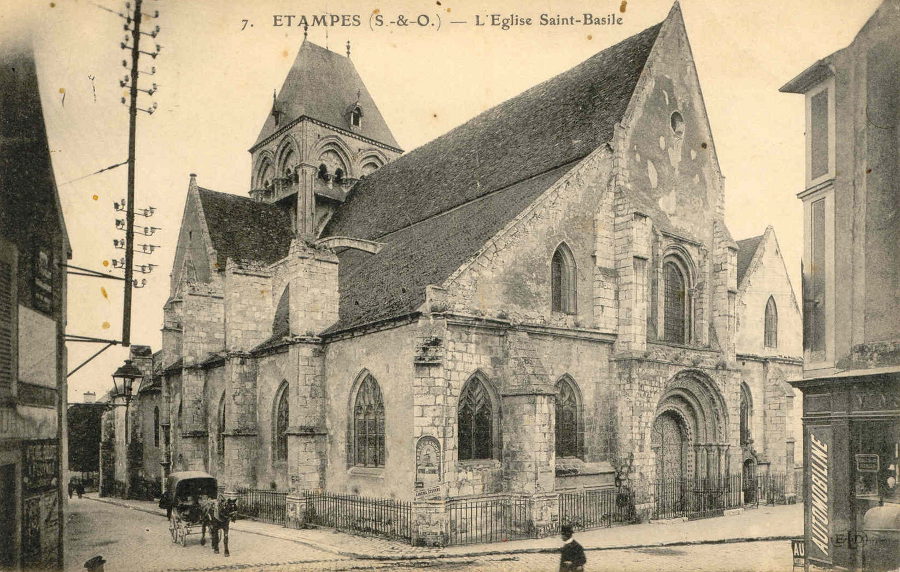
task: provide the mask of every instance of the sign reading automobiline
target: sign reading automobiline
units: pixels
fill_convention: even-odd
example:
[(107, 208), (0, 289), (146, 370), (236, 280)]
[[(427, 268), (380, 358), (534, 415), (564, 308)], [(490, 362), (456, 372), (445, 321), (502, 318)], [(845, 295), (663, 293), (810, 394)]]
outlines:
[(829, 502), (828, 479), (828, 445), (819, 439), (810, 431), (810, 479), (811, 483), (810, 492), (811, 501), (810, 512), (810, 536), (812, 541), (822, 552), (826, 558), (829, 554), (829, 531), (828, 508)]

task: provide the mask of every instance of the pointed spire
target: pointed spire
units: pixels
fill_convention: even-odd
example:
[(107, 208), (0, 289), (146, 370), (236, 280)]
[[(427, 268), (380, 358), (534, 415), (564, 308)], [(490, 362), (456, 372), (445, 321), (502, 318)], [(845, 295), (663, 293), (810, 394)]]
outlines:
[(303, 33), (304, 40), (302, 41), (306, 42), (307, 38), (308, 30), (308, 24), (304, 24), (304, 35)]
[(347, 51), (346, 51), (348, 60), (350, 58), (351, 48), (350, 41), (348, 40), (346, 44)]

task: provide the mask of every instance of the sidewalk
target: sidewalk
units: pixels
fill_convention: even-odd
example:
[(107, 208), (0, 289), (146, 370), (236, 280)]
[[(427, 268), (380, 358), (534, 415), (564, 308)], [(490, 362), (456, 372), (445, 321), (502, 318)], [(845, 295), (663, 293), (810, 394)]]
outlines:
[[(739, 515), (665, 524), (645, 524), (621, 526), (577, 532), (576, 537), (586, 550), (624, 549), (723, 543), (786, 540), (803, 536), (803, 504), (748, 509)], [(239, 520), (231, 525), (231, 530), (293, 541), (319, 550), (354, 559), (383, 560), (402, 560), (550, 552), (558, 551), (560, 543), (558, 537), (441, 548), (411, 546), (400, 542), (365, 536), (359, 536), (325, 528), (298, 530), (250, 520)], [(158, 508), (155, 502), (119, 499), (88, 494), (86, 498), (166, 517), (165, 511)]]

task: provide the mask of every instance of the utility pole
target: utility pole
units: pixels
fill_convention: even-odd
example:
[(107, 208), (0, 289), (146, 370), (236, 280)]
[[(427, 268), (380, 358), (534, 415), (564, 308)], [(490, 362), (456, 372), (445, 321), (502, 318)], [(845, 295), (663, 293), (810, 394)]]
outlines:
[[(149, 90), (138, 89), (139, 70), (138, 65), (140, 54), (143, 53), (155, 58), (161, 48), (157, 43), (155, 52), (141, 52), (140, 47), (140, 39), (142, 34), (155, 38), (160, 29), (158, 25), (152, 33), (141, 32), (142, 16), (142, 0), (135, 0), (132, 18), (127, 16), (126, 30), (130, 27), (132, 44), (131, 49), (129, 124), (129, 143), (127, 185), (127, 199), (125, 203), (126, 216), (125, 227), (126, 232), (124, 269), (125, 273), (122, 336), (121, 346), (130, 347), (132, 304), (133, 288), (137, 287), (133, 277), (134, 248), (135, 184), (136, 128), (137, 114), (139, 110), (151, 114), (156, 108), (156, 104), (146, 109), (138, 108), (138, 92), (143, 91), (152, 96), (156, 89), (156, 84)], [(121, 44), (122, 49), (126, 49), (127, 36), (126, 41)], [(158, 10), (152, 17), (158, 17)], [(126, 2), (126, 8), (130, 8), (130, 4)], [(123, 65), (127, 66), (127, 62), (123, 60)], [(154, 67), (151, 74), (156, 72)], [(124, 80), (121, 85), (126, 85)]]
[(129, 146), (127, 184), (126, 223), (126, 250), (122, 342), (123, 347), (130, 347), (133, 267), (134, 249), (134, 216), (136, 132), (138, 85), (138, 70), (140, 31), (142, 17), (141, 10), (142, 0), (135, 0), (134, 18), (132, 32), (131, 81), (130, 90), (129, 127)]

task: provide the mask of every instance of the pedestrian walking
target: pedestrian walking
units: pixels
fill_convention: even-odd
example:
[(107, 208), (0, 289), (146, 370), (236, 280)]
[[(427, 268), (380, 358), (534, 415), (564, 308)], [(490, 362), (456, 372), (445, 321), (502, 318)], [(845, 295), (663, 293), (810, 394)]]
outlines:
[(85, 491), (83, 483), (79, 482), (76, 487), (76, 491), (79, 499), (81, 499)]
[(573, 538), (573, 528), (569, 525), (563, 525), (561, 528), (561, 536), (564, 543), (561, 549), (560, 572), (567, 572), (572, 571), (583, 572), (586, 559), (583, 547)]
[(70, 481), (68, 484), (68, 495), (70, 499), (72, 499), (74, 490), (74, 486), (72, 482)]

